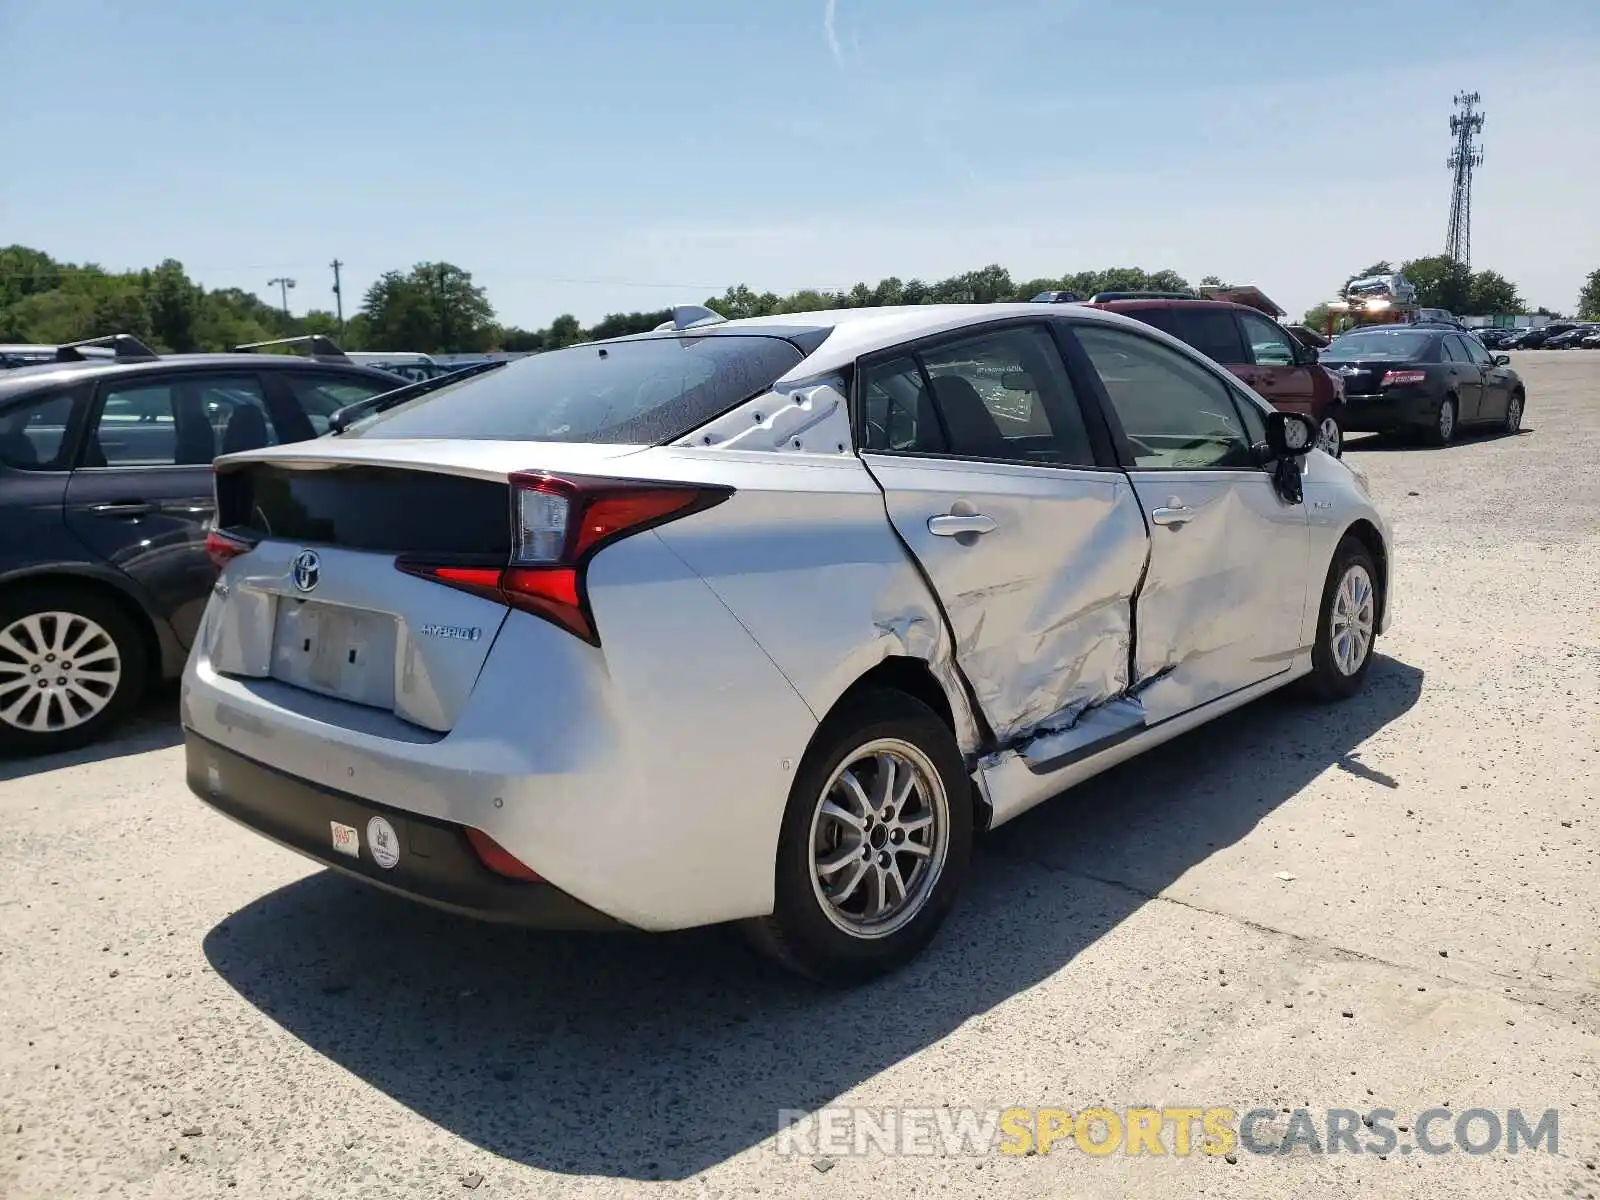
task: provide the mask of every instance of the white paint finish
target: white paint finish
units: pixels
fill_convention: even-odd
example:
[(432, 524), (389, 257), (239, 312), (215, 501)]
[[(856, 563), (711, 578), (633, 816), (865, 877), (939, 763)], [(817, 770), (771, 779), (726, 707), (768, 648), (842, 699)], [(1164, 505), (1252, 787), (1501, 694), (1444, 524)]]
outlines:
[[(1124, 474), (1113, 472), (866, 453), (862, 458), (883, 487), (890, 519), (931, 580), (953, 627), (957, 662), (1002, 745), (1062, 712), (1073, 713), (1113, 698), (1127, 687), (1131, 600), (1146, 562), (1147, 538), (1135, 496)], [(930, 531), (929, 520), (948, 514), (983, 515), (996, 524), (990, 533), (941, 536)]]

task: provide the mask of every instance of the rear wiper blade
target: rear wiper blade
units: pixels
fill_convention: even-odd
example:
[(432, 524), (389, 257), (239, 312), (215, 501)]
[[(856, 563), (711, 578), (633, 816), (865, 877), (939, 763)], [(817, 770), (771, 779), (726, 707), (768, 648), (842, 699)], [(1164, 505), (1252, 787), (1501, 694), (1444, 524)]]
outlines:
[(476, 376), (506, 366), (510, 360), (494, 360), (469, 365), (445, 375), (404, 385), (393, 390), (373, 396), (336, 410), (328, 420), (331, 434), (340, 434), (358, 419), (387, 410), (410, 400)]

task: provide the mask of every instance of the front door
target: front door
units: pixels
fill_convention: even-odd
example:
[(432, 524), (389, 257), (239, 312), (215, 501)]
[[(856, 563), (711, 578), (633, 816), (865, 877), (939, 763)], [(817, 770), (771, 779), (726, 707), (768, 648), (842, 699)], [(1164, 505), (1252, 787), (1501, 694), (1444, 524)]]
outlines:
[(883, 489), (888, 517), (926, 573), (950, 620), (958, 663), (1000, 744), (1018, 741), (1054, 716), (1061, 723), (1124, 692), (1129, 681), (1132, 598), (1144, 567), (1148, 540), (1133, 489), (1105, 446), (1097, 453), (1054, 339), (1044, 324), (1011, 324), (940, 341), (862, 365), (860, 389), (863, 460)]
[(1307, 358), (1288, 333), (1275, 323), (1256, 313), (1242, 311), (1238, 314), (1256, 370), (1250, 386), (1279, 410), (1304, 414), (1320, 421), (1322, 414), (1316, 411), (1317, 395), (1312, 372), (1318, 368), (1302, 359)]
[(1470, 358), (1480, 371), (1482, 392), (1475, 420), (1498, 421), (1504, 419), (1509, 403), (1511, 387), (1511, 374), (1506, 368), (1497, 364), (1491, 354), (1476, 337), (1468, 335), (1461, 338)]
[(1157, 722), (1287, 671), (1300, 647), (1309, 552), (1304, 505), (1283, 501), (1252, 449), (1264, 433), (1264, 415), (1215, 370), (1150, 338), (1122, 329), (1077, 323), (1074, 338), (1099, 379), (1151, 537), (1149, 570), (1137, 597), (1134, 679), (1149, 724)]
[(190, 644), (204, 610), (216, 572), (204, 553), (206, 530), (214, 511), (212, 463), (235, 412), (244, 407), (265, 408), (261, 384), (254, 374), (236, 372), (205, 377), (188, 372), (176, 375), (144, 374), (101, 383), (77, 467), (66, 489), (65, 512), (68, 527), (86, 547), (136, 581), (185, 646)]

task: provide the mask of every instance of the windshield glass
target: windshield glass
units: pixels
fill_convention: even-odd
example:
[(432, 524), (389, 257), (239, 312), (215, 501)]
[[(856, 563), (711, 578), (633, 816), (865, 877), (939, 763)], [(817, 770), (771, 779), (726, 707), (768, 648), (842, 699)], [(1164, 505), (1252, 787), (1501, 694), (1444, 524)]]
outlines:
[(501, 369), (428, 394), (351, 426), (346, 437), (449, 438), (636, 444), (653, 444), (678, 437), (765, 390), (801, 360), (801, 352), (790, 342), (777, 337), (732, 335), (671, 337), (585, 345), (530, 356)]
[(1408, 360), (1422, 357), (1437, 334), (1412, 330), (1376, 330), (1349, 333), (1336, 338), (1321, 354), (1322, 361), (1349, 361), (1365, 359)]

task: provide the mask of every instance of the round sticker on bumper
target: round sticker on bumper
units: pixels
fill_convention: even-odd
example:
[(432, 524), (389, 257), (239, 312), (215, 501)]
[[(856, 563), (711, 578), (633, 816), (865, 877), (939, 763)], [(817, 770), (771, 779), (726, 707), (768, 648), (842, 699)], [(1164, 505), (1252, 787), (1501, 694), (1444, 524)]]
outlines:
[(391, 869), (398, 864), (400, 853), (399, 840), (395, 829), (387, 819), (381, 816), (374, 816), (369, 821), (367, 827), (367, 837), (368, 847), (374, 861), (382, 868)]

